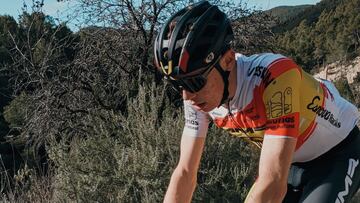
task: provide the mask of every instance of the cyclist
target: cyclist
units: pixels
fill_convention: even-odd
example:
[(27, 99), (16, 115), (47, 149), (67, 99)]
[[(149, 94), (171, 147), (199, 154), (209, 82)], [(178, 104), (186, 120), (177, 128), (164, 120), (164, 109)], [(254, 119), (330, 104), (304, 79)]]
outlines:
[(358, 191), (360, 180), (360, 134), (356, 124), (359, 120), (359, 113), (356, 107), (341, 97), (335, 87), (328, 81), (314, 78), (305, 72), (290, 59), (279, 54), (266, 53), (253, 55), (248, 57), (234, 52), (229, 45), (233, 38), (233, 34), (229, 19), (217, 7), (204, 0), (183, 9), (174, 14), (162, 28), (156, 39), (154, 47), (156, 65), (168, 81), (181, 92), (184, 100), (185, 124), (181, 141), (181, 150), (179, 162), (171, 177), (164, 202), (190, 202), (196, 185), (197, 172), (210, 119), (218, 126), (225, 129), (233, 135), (243, 138), (261, 148), (258, 177), (244, 202), (306, 202), (310, 203), (347, 202)]

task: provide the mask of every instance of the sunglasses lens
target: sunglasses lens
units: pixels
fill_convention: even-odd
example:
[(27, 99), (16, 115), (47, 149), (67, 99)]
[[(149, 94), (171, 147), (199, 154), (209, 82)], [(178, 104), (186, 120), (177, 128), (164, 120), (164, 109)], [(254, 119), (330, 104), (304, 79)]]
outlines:
[(201, 75), (200, 75), (196, 77), (192, 77), (187, 79), (186, 78), (182, 80), (183, 86), (184, 89), (191, 92), (197, 92), (201, 90), (204, 87), (206, 83), (206, 78), (205, 78)]
[(206, 78), (202, 77), (204, 76), (199, 75), (199, 76), (189, 78), (185, 78), (180, 80), (170, 80), (172, 79), (165, 80), (170, 83), (173, 88), (177, 91), (181, 93), (182, 90), (185, 90), (193, 93), (196, 92), (200, 91), (205, 85), (206, 83)]
[(209, 69), (202, 73), (197, 75), (188, 77), (180, 78), (176, 80), (173, 80), (169, 78), (167, 78), (167, 81), (172, 84), (172, 85), (177, 91), (181, 93), (182, 90), (185, 90), (194, 93), (200, 91), (206, 84), (207, 80), (207, 76), (212, 69), (210, 67)]

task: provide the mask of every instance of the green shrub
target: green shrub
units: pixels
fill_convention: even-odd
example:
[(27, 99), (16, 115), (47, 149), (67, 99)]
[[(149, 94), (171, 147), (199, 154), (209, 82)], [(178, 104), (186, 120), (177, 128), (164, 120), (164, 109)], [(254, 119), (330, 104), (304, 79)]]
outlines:
[[(81, 202), (161, 202), (163, 198), (172, 172), (178, 161), (180, 139), (184, 122), (182, 110), (173, 109), (165, 99), (164, 90), (157, 90), (154, 86), (148, 87), (141, 86), (137, 97), (128, 102), (127, 116), (121, 115), (108, 111), (94, 111), (89, 116), (87, 126), (87, 136), (82, 138), (78, 137), (71, 140), (64, 139), (59, 143), (54, 139), (49, 147), (49, 156), (56, 166), (54, 201), (65, 201), (69, 200)], [(253, 180), (256, 161), (249, 152), (248, 146), (237, 139), (227, 136), (224, 132), (212, 127), (209, 132), (204, 154), (199, 172), (198, 185), (194, 195), (194, 202), (215, 201), (242, 201)]]
[(163, 116), (161, 124), (157, 124), (162, 102), (164, 96), (163, 92), (156, 96), (155, 88), (146, 88), (142, 87), (138, 97), (128, 102), (127, 116), (119, 115), (109, 111), (93, 111), (89, 116), (86, 131), (86, 137), (76, 137), (70, 141), (65, 138), (59, 143), (54, 139), (49, 149), (50, 158), (55, 164), (57, 170), (55, 186), (57, 202), (70, 199), (82, 202), (118, 202), (122, 201), (139, 202), (157, 202), (161, 200), (165, 191), (171, 169), (176, 164), (181, 121), (174, 121), (175, 114), (169, 111), (162, 113), (170, 116)]
[(360, 73), (356, 73), (358, 74), (354, 77), (354, 82), (350, 85), (352, 91), (355, 103), (359, 109), (360, 107)]
[(343, 97), (347, 100), (353, 103), (355, 103), (354, 97), (350, 86), (349, 86), (348, 82), (346, 78), (340, 78), (340, 79), (334, 82), (334, 84), (337, 89), (341, 95)]
[(209, 130), (198, 176), (198, 186), (193, 197), (195, 202), (244, 202), (246, 196), (254, 181), (255, 176), (257, 173), (257, 162), (258, 164), (259, 151), (249, 144), (244, 142), (242, 139), (229, 136), (226, 132), (213, 126)]
[(7, 123), (9, 123), (9, 127), (12, 128), (17, 129), (21, 128), (25, 125), (26, 121), (26, 120), (29, 116), (30, 111), (31, 107), (31, 101), (30, 97), (23, 92), (12, 100), (9, 105), (4, 107), (4, 117)]

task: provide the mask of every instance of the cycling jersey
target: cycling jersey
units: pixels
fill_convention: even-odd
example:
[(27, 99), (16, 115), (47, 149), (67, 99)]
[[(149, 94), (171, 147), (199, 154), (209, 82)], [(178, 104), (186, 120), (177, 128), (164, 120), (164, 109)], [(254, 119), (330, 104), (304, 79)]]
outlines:
[(263, 138), (291, 138), (298, 139), (292, 162), (304, 162), (312, 160), (323, 154), (344, 140), (359, 120), (360, 115), (356, 107), (341, 97), (339, 93), (330, 81), (320, 79), (316, 79), (304, 71), (290, 59), (278, 54), (254, 54), (248, 57), (240, 54), (236, 54), (237, 68), (237, 88), (234, 96), (228, 105), (224, 105), (207, 112), (197, 111), (188, 101), (184, 101), (185, 125), (183, 134), (191, 136), (201, 137), (206, 135), (210, 119), (219, 127), (225, 129), (235, 136), (243, 138), (261, 148)]

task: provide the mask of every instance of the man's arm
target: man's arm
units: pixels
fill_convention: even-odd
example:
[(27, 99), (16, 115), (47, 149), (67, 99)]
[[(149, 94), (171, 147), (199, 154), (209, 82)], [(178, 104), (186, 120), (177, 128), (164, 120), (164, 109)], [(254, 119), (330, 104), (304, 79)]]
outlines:
[(247, 196), (246, 203), (255, 203), (259, 202), (263, 203), (267, 202), (272, 203), (281, 202), (285, 196), (287, 189), (287, 184), (288, 174), (293, 154), (296, 144), (296, 138), (265, 138), (263, 142), (259, 165), (259, 175), (257, 180)]
[(164, 200), (164, 202), (170, 203), (177, 202), (185, 203), (186, 202), (190, 202), (194, 191), (196, 186), (197, 177), (197, 173), (202, 153), (205, 140), (205, 137), (194, 137), (183, 135), (181, 140), (181, 144), (180, 159), (178, 164), (171, 177), (170, 183), (167, 190)]
[(297, 139), (300, 132), (300, 104), (302, 76), (302, 71), (291, 59), (282, 59), (270, 66), (269, 71), (274, 81), (265, 85), (266, 87), (262, 96), (266, 110), (266, 127), (259, 164), (259, 176), (253, 187), (250, 191), (246, 202), (270, 202), (272, 203), (281, 202), (285, 196), (287, 191), (287, 182), (289, 170), (293, 157), (296, 146)]

